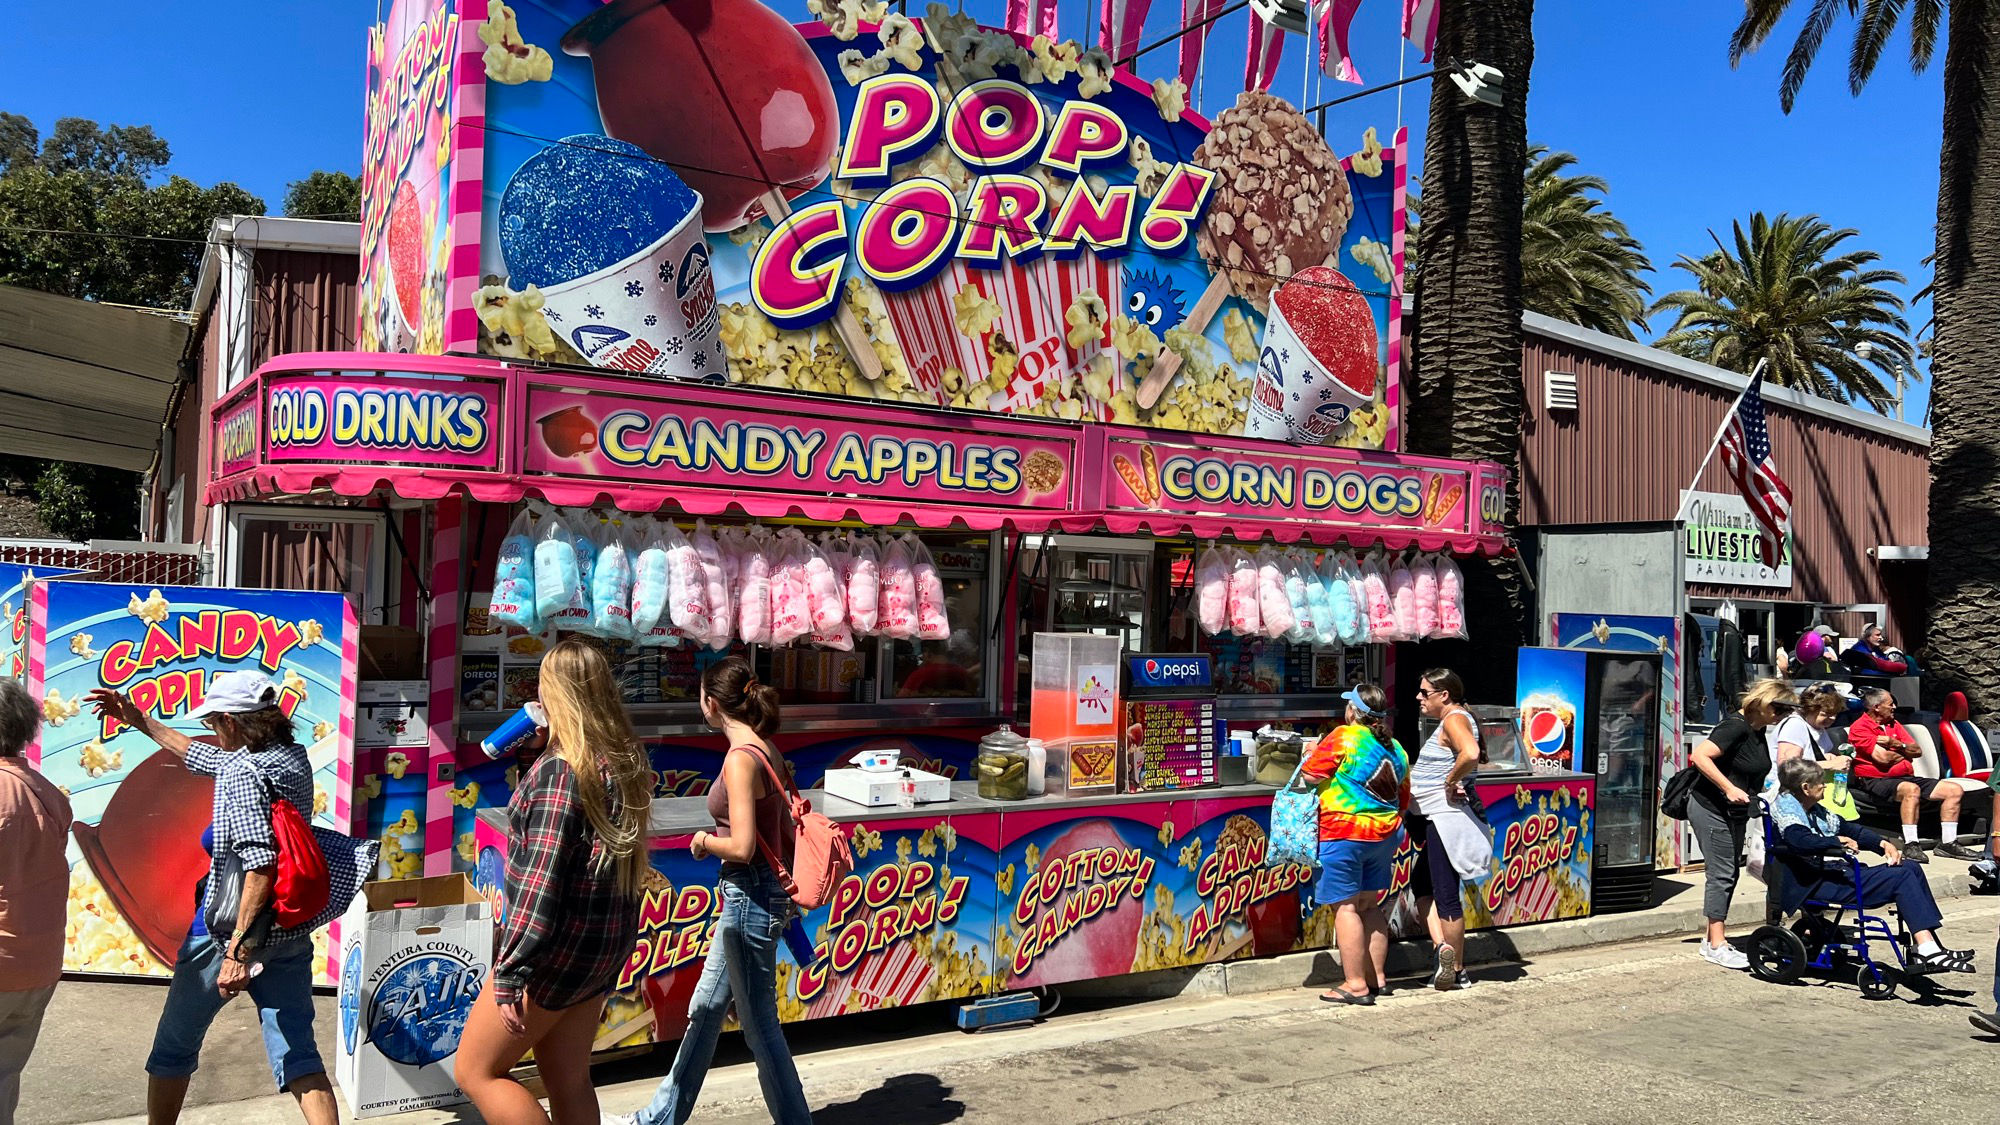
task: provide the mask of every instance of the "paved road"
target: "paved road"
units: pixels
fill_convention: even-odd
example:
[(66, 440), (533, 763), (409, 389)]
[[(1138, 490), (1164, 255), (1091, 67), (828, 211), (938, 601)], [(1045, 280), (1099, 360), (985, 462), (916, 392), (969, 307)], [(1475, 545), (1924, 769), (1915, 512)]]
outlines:
[[(1958, 942), (1981, 947), (1981, 973), (1947, 978), (1958, 993), (1928, 1003), (1864, 1001), (1850, 983), (1773, 987), (1698, 961), (1691, 941), (1657, 941), (1547, 955), (1521, 965), (1488, 968), (1469, 993), (1410, 992), (1369, 1009), (1335, 1008), (1315, 1000), (1317, 990), (1080, 1008), (1071, 1006), (1035, 1028), (974, 1037), (937, 1029), (945, 1017), (936, 1010), (857, 1017), (828, 1026), (792, 1029), (819, 1125), (927, 1125), (956, 1121), (1246, 1123), (1401, 1118), (1462, 1122), (1613, 1122), (2000, 1121), (2000, 1041), (1975, 1035), (1964, 1013), (1991, 1004), (1991, 948), (2000, 905), (1990, 898), (1945, 903)], [(147, 1022), (151, 989), (95, 984), (103, 1023), (89, 1040), (66, 1034), (27, 1073), (22, 1125), (99, 1120), (135, 1113), (143, 1045), (123, 1038)], [(211, 1043), (215, 1075), (196, 1080), (198, 1097), (223, 1103), (189, 1111), (187, 1125), (293, 1123), (297, 1112), (254, 1079), (262, 1055), (247, 1024)], [(746, 1125), (767, 1120), (740, 1039), (730, 1036), (694, 1120), (696, 1125)], [(628, 1112), (644, 1103), (671, 1056), (657, 1053), (597, 1071), (605, 1109)], [(396, 1125), (476, 1121), (469, 1108), (386, 1119)]]

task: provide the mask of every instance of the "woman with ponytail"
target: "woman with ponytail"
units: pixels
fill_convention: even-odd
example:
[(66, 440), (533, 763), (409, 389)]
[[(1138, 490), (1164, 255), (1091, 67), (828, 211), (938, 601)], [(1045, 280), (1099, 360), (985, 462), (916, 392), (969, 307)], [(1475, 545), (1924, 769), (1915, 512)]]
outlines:
[(549, 718), (549, 747), (523, 778), (510, 803), (505, 915), (496, 933), (493, 973), (467, 1020), (456, 1062), (456, 1078), (485, 1121), (498, 1125), (550, 1122), (534, 1095), (508, 1075), (532, 1048), (555, 1120), (567, 1123), (596, 1122), (600, 1116), (588, 1068), (603, 1003), (638, 939), (643, 880), (649, 867), (646, 840), (652, 781), (648, 760), (629, 722), (613, 672), (602, 651), (587, 640), (569, 638), (551, 648), (540, 669), (540, 698)]
[(1336, 906), (1335, 931), (1345, 981), (1320, 997), (1331, 1003), (1370, 1005), (1384, 988), (1389, 932), (1378, 898), (1392, 886), (1393, 860), (1403, 836), (1402, 819), (1410, 798), (1408, 757), (1393, 739), (1386, 693), (1377, 685), (1364, 683), (1345, 693), (1345, 722), (1322, 738), (1301, 762), (1301, 777), (1319, 784), (1319, 877), (1314, 896), (1320, 906)]
[(810, 1125), (811, 1115), (780, 1024), (777, 1008), (776, 958), (780, 943), (795, 907), (767, 858), (772, 851), (786, 867), (792, 862), (793, 830), (783, 786), (773, 780), (785, 768), (773, 744), (781, 718), (776, 690), (758, 680), (748, 659), (732, 655), (708, 667), (702, 679), (700, 703), (705, 720), (724, 734), (728, 749), (720, 777), (706, 796), (715, 831), (695, 833), (690, 849), (697, 860), (712, 855), (722, 860), (720, 894), (722, 905), (673, 1067), (650, 1104), (636, 1115), (636, 1125), (679, 1125), (689, 1119), (711, 1063), (724, 1018), (732, 1006), (757, 1065), (766, 1107), (776, 1125)]

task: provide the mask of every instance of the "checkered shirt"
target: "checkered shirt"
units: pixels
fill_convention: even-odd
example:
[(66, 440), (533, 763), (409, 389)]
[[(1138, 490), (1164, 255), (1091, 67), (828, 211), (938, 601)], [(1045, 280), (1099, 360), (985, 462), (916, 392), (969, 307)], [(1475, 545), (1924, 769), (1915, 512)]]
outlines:
[[(499, 928), (494, 965), (495, 1002), (512, 1004), (524, 993), (543, 1009), (561, 1009), (599, 996), (610, 990), (636, 945), (640, 924), (640, 898), (619, 892), (616, 871), (593, 832), (568, 764), (555, 754), (543, 754), (516, 791), (510, 804), (505, 913)], [(619, 812), (618, 795), (606, 787), (607, 812), (615, 819)]]
[[(314, 798), (312, 771), (305, 750), (296, 744), (284, 744), (261, 751), (228, 753), (213, 744), (193, 742), (184, 760), (189, 771), (216, 779), (213, 806), (214, 846), (201, 915), (206, 917), (227, 857), (233, 852), (247, 871), (275, 865), (279, 857), (270, 813), (273, 794), (290, 802), (310, 824)], [(352, 871), (342, 871), (342, 865), (330, 864), (333, 901), (345, 905), (359, 889)], [(308, 938), (314, 926), (271, 930), (266, 947)]]

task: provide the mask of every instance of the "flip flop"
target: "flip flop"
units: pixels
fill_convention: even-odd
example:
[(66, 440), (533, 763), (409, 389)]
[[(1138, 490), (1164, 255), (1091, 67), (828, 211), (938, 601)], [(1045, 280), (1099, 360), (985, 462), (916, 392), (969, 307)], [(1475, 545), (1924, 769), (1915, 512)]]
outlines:
[(1343, 987), (1335, 986), (1330, 992), (1321, 994), (1320, 999), (1325, 1002), (1337, 1004), (1364, 1006), (1373, 1006), (1376, 1002), (1372, 995), (1355, 995), (1346, 991)]

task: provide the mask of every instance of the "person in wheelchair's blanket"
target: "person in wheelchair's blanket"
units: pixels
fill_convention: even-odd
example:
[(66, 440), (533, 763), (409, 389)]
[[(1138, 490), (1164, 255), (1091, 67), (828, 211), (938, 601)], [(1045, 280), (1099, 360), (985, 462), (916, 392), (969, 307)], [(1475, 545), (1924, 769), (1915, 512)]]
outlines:
[[(1819, 805), (1825, 790), (1824, 770), (1818, 763), (1801, 758), (1786, 761), (1778, 768), (1780, 792), (1771, 812), (1778, 839), (1774, 853), (1786, 872), (1780, 904), (1786, 914), (1797, 912), (1807, 900), (1872, 909), (1894, 902), (1917, 942), (1910, 967), (1921, 972), (1973, 972), (1972, 952), (1944, 949), (1935, 933), (1943, 919), (1920, 868), (1904, 862), (1898, 845), (1854, 821), (1844, 819)], [(1863, 849), (1884, 855), (1886, 864), (1862, 866), (1855, 854)], [(1849, 869), (1850, 863), (1859, 876), (1860, 902), (1855, 902), (1857, 881)]]

